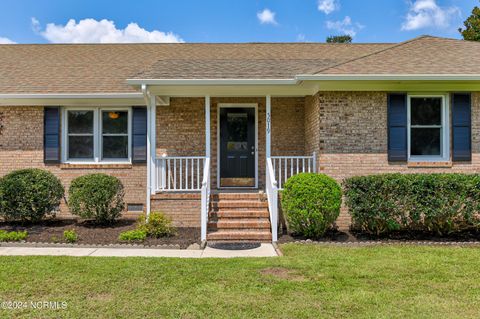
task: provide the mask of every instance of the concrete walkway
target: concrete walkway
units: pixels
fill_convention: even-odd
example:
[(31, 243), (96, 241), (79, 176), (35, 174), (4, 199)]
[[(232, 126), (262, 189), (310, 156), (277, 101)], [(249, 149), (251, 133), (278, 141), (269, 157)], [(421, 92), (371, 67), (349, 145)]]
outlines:
[(132, 248), (84, 248), (54, 247), (0, 247), (0, 256), (71, 256), (80, 257), (84, 256), (107, 257), (167, 257), (190, 258), (222, 258), (245, 257), (273, 257), (278, 256), (275, 249), (272, 244), (262, 244), (258, 248), (246, 250), (223, 250), (207, 247), (203, 250), (188, 250), (166, 249)]

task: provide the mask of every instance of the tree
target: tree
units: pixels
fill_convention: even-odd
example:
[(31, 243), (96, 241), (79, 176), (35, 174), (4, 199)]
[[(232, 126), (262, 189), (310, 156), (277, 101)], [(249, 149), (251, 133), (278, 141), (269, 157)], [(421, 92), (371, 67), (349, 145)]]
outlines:
[(464, 23), (465, 29), (459, 28), (459, 32), (463, 35), (464, 40), (476, 41), (480, 41), (480, 8), (476, 6), (475, 6), (471, 14)]
[(327, 43), (352, 43), (352, 37), (349, 35), (341, 35), (339, 36), (328, 36), (326, 40)]

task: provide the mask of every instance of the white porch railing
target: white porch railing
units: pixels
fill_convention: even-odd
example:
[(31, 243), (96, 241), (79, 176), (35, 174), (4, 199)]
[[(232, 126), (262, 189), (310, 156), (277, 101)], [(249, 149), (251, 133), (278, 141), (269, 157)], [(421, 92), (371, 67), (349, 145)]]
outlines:
[(283, 189), (283, 186), (287, 179), (294, 175), (301, 173), (312, 172), (316, 172), (316, 155), (314, 152), (312, 156), (273, 156), (271, 157), (274, 175), (275, 179), (278, 184), (278, 189)]
[(198, 156), (200, 157), (161, 157), (156, 159), (156, 191), (200, 191), (202, 188), (202, 182), (205, 177), (205, 170), (207, 158)]
[(266, 163), (267, 161), (266, 170), (266, 193), (268, 201), (269, 212), (271, 225), (272, 241), (275, 242), (278, 240), (278, 192), (277, 183), (275, 178), (275, 174), (273, 168), (272, 159), (267, 157)]
[(207, 230), (208, 218), (210, 203), (210, 183), (211, 185), (210, 176), (210, 158), (206, 158), (204, 165), (203, 177), (201, 191), (201, 241), (205, 241), (207, 237)]

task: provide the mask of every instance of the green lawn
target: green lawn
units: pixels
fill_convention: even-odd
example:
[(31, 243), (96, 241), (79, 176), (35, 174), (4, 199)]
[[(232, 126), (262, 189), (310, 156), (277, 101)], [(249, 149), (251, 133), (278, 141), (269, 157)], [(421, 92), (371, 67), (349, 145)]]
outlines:
[(170, 259), (66, 257), (0, 257), (0, 301), (67, 301), (68, 310), (0, 310), (0, 318), (160, 318), (164, 317), (183, 318), (213, 317), (228, 318), (324, 318), (344, 317), (367, 318), (417, 318), (478, 317), (480, 313), (480, 248), (401, 246), (347, 247), (301, 245), (290, 244), (282, 246), (285, 257), (264, 259)]

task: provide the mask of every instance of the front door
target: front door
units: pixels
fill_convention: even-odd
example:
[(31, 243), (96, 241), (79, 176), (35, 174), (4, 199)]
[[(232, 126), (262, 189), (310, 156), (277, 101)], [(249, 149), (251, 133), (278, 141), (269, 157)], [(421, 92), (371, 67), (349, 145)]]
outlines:
[(255, 108), (230, 107), (220, 108), (220, 187), (255, 187), (255, 152)]

